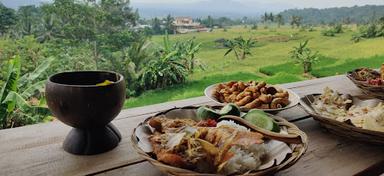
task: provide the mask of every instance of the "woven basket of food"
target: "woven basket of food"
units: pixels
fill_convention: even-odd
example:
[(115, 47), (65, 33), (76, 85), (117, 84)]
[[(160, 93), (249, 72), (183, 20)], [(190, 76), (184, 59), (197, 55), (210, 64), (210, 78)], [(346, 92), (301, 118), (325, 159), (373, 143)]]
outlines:
[(360, 68), (350, 72), (348, 72), (347, 77), (358, 87), (366, 94), (373, 97), (381, 99), (384, 99), (384, 63), (381, 67), (380, 72), (377, 71), (373, 69), (365, 68)]
[(243, 82), (241, 81), (230, 81), (230, 82), (214, 84), (206, 88), (204, 92), (207, 97), (219, 104), (224, 105), (229, 103), (233, 103), (240, 107), (244, 111), (248, 111), (252, 109), (258, 109), (269, 112), (285, 110), (291, 108), (295, 106), (299, 103), (299, 96), (290, 90), (280, 87), (276, 85), (270, 85), (263, 81), (258, 82), (256, 81)]
[(384, 144), (384, 105), (381, 99), (365, 99), (365, 97), (355, 97), (348, 95), (344, 95), (340, 94), (336, 91), (326, 87), (323, 94), (316, 94), (304, 96), (301, 100), (301, 104), (310, 115), (330, 132), (343, 137), (354, 140), (368, 142), (376, 144)]
[(252, 175), (265, 175), (272, 174), (289, 167), (296, 163), (306, 150), (308, 143), (306, 134), (299, 129), (293, 124), (280, 117), (273, 116), (257, 110), (246, 113), (241, 112), (233, 103), (224, 107), (219, 106), (213, 107), (204, 106), (200, 107), (194, 107), (174, 108), (156, 115), (147, 119), (136, 127), (133, 132), (131, 139), (134, 147), (141, 157), (147, 160), (163, 172), (172, 175)]

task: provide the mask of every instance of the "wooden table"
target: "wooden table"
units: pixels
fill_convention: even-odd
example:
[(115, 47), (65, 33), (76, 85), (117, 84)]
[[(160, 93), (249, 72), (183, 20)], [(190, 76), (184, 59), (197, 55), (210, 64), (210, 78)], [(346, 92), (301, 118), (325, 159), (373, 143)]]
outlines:
[[(0, 130), (0, 175), (119, 175), (127, 175), (148, 176), (163, 175), (156, 168), (138, 156), (131, 145), (130, 138), (133, 128), (147, 117), (159, 112), (176, 106), (179, 107), (193, 105), (214, 104), (204, 97), (195, 98), (124, 110), (120, 114), (113, 122), (118, 128), (122, 135), (122, 140), (117, 148), (107, 153), (91, 156), (76, 156), (64, 152), (61, 145), (70, 128), (58, 121), (4, 130)], [(353, 175), (358, 173), (362, 175), (376, 175), (384, 173), (384, 147), (380, 146), (347, 140), (329, 133), (322, 128), (299, 107), (284, 111), (277, 114), (293, 122), (309, 136), (309, 146), (304, 156), (293, 166), (276, 174), (279, 175)], [(320, 93), (324, 87), (329, 86), (342, 92), (357, 95), (362, 93), (344, 76), (334, 76), (325, 78), (281, 85), (291, 89), (301, 96), (312, 93)]]

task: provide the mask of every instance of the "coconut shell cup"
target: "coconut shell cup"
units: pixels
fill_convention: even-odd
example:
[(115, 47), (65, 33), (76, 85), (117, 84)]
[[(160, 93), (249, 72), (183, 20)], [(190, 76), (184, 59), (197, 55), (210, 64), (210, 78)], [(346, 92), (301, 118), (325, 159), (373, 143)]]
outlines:
[[(110, 150), (116, 147), (121, 140), (121, 136), (118, 130), (110, 123), (120, 112), (125, 100), (125, 84), (123, 76), (115, 72), (101, 71), (80, 71), (78, 72), (65, 72), (56, 74), (50, 77), (46, 84), (46, 97), (48, 106), (54, 116), (61, 121), (73, 128), (64, 140), (63, 145), (64, 150), (72, 154), (85, 155), (90, 155), (102, 153)], [(106, 80), (112, 81), (110, 84), (102, 85), (96, 85)]]

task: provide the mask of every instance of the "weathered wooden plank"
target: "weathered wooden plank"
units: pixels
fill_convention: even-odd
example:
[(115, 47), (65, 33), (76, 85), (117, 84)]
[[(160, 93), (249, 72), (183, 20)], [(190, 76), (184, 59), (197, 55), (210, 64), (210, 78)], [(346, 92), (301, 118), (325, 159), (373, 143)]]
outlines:
[(151, 164), (148, 162), (142, 162), (137, 164), (124, 167), (125, 168), (121, 168), (109, 171), (99, 174), (96, 175), (100, 176), (124, 176), (122, 175), (131, 176), (167, 176)]
[(326, 77), (322, 78), (318, 78), (310, 80), (300, 81), (296, 82), (288, 83), (283, 84), (283, 87), (289, 88), (293, 88), (306, 87), (315, 85), (324, 83), (325, 82), (338, 82), (340, 80), (345, 80), (346, 78), (346, 76), (344, 75), (338, 75), (334, 76)]
[(371, 166), (366, 169), (363, 170), (356, 174), (356, 176), (365, 176), (367, 175), (372, 176), (379, 175), (383, 176), (384, 174), (384, 160), (381, 161)]
[(382, 146), (374, 145), (362, 142), (355, 142), (329, 133), (324, 129), (315, 121), (311, 119), (308, 119), (296, 122), (296, 125), (305, 132), (309, 137), (309, 146), (307, 151), (303, 157), (292, 167), (279, 173), (278, 175), (290, 175), (294, 176), (299, 175), (336, 175), (341, 176), (346, 175), (352, 175), (357, 173), (380, 161), (384, 158), (384, 149)]

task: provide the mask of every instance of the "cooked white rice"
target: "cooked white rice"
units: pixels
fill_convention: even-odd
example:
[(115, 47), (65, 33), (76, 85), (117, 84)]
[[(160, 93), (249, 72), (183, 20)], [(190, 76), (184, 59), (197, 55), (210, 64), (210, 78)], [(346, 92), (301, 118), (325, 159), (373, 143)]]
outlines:
[(218, 124), (217, 122), (217, 127), (224, 126), (229, 126), (234, 128), (240, 131), (250, 131), (249, 129), (241, 125), (236, 124), (233, 120), (224, 120), (220, 121)]
[(267, 152), (264, 144), (254, 144), (247, 148), (242, 148), (238, 146), (232, 146), (230, 150), (232, 152), (235, 154), (231, 159), (229, 159), (227, 163), (222, 170), (224, 174), (243, 173), (249, 171), (256, 170), (262, 163), (261, 158), (266, 155)]

